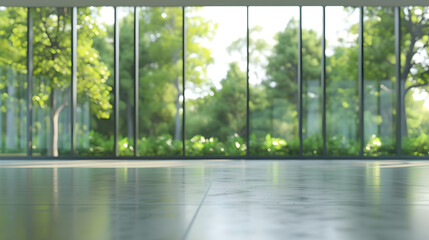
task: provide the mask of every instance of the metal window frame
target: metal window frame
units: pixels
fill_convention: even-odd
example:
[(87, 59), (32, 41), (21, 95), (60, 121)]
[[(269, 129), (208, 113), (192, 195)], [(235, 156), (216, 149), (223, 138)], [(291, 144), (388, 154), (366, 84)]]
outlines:
[(326, 37), (326, 9), (323, 5), (322, 34), (322, 67), (321, 78), (323, 115), (322, 120), (323, 154), (319, 156), (303, 156), (303, 138), (302, 134), (303, 116), (302, 95), (303, 97), (302, 80), (302, 9), (303, 3), (299, 8), (298, 51), (297, 79), (298, 83), (299, 133), (300, 148), (298, 156), (253, 156), (249, 154), (250, 119), (249, 104), (250, 99), (249, 78), (250, 46), (249, 13), (249, 6), (247, 3), (246, 7), (247, 15), (247, 31), (246, 42), (247, 59), (246, 88), (247, 92), (246, 119), (247, 128), (246, 138), (247, 147), (245, 156), (186, 156), (185, 105), (186, 61), (186, 6), (182, 6), (182, 94), (183, 98), (182, 105), (182, 134), (183, 152), (181, 156), (138, 156), (139, 110), (139, 20), (139, 14), (138, 7), (134, 6), (134, 69), (135, 73), (134, 86), (134, 156), (119, 156), (118, 142), (119, 130), (119, 32), (118, 9), (114, 6), (114, 117), (114, 156), (81, 156), (75, 155), (76, 145), (76, 118), (77, 94), (76, 90), (77, 78), (77, 6), (72, 6), (71, 47), (71, 92), (71, 119), (72, 123), (71, 130), (71, 155), (55, 157), (49, 156), (32, 156), (32, 133), (33, 127), (32, 116), (33, 106), (32, 102), (33, 88), (33, 47), (34, 43), (33, 14), (33, 9), (28, 6), (27, 21), (27, 141), (27, 156), (0, 156), (0, 160), (24, 160), (33, 159), (42, 160), (65, 159), (71, 160), (92, 159), (121, 159), (126, 160), (149, 159), (223, 159), (247, 159), (251, 160), (270, 159), (294, 160), (299, 159), (338, 159), (351, 160), (362, 159), (385, 160), (398, 159), (421, 160), (429, 160), (429, 155), (423, 156), (402, 156), (402, 136), (401, 132), (402, 124), (402, 111), (403, 107), (401, 81), (401, 6), (394, 7), (395, 50), (396, 62), (395, 66), (396, 82), (396, 144), (397, 152), (395, 156), (364, 156), (364, 68), (363, 64), (364, 56), (364, 6), (359, 6), (359, 28), (358, 51), (359, 73), (358, 80), (359, 114), (359, 128), (360, 150), (357, 156), (328, 156), (326, 148), (327, 141), (326, 136)]
[(246, 9), (246, 60), (246, 111), (246, 156), (250, 156), (250, 104), (249, 106), (250, 98), (250, 85), (249, 81), (250, 61), (250, 44), (249, 13), (249, 6), (247, 6)]
[(299, 111), (298, 114), (299, 120), (298, 118), (299, 136), (299, 141), (300, 145), (299, 150), (299, 157), (303, 157), (303, 103), (303, 87), (302, 68), (303, 70), (302, 63), (302, 6), (300, 6), (299, 9), (299, 19), (298, 40), (298, 61), (297, 65), (298, 69), (297, 73), (298, 91), (298, 107)]
[(186, 26), (186, 8), (184, 5), (182, 8), (182, 110), (182, 156), (186, 158), (186, 126), (185, 122), (186, 110), (186, 98), (185, 93), (186, 87), (185, 89), (186, 75)]
[(77, 95), (77, 7), (73, 7), (71, 17), (71, 58), (72, 56), (71, 65), (71, 121), (71, 155), (74, 155), (76, 151), (76, 117)]
[(34, 38), (33, 25), (33, 12), (32, 8), (28, 8), (27, 15), (27, 157), (32, 157), (32, 132), (33, 128), (32, 119), (33, 106), (32, 102), (33, 90), (33, 67), (34, 69), (33, 60), (33, 42)]
[(358, 43), (359, 47), (358, 60), (359, 64), (358, 71), (358, 85), (359, 107), (359, 137), (360, 141), (359, 156), (362, 157), (364, 156), (364, 137), (365, 139), (364, 132), (364, 66), (363, 62), (364, 56), (364, 12), (363, 7), (359, 7), (359, 36)]
[(12, 1), (8, 0), (0, 0), (0, 6), (7, 6), (38, 7), (67, 7), (110, 6), (145, 6), (152, 7), (163, 6), (167, 7), (188, 6), (322, 6), (342, 6), (346, 4), (353, 6), (384, 6), (425, 5), (425, 0), (408, 0), (405, 4), (403, 0), (381, 0), (377, 1), (369, 0), (356, 0), (352, 2), (343, 0), (327, 0), (322, 2), (315, 0), (290, 0), (286, 1), (282, 0), (160, 0), (156, 1), (150, 0), (123, 0), (119, 1), (115, 0), (46, 0), (16, 0)]
[(326, 37), (325, 33), (326, 31), (325, 27), (326, 23), (326, 11), (325, 6), (323, 6), (322, 15), (322, 47), (321, 72), (322, 70), (321, 77), (322, 99), (322, 130), (323, 146), (323, 150), (322, 155), (325, 156), (327, 155), (327, 146), (326, 125), (326, 86), (327, 88), (326, 81)]
[(118, 139), (119, 133), (119, 100), (120, 102), (119, 95), (119, 59), (119, 49), (120, 51), (119, 44), (119, 20), (118, 7), (114, 7), (114, 89), (114, 104), (113, 108), (114, 114), (114, 155), (115, 157), (119, 157), (119, 148), (118, 143), (119, 137)]
[(138, 152), (139, 124), (139, 70), (139, 8), (135, 7), (134, 8), (134, 72), (134, 126), (134, 157), (136, 157), (140, 154)]
[(396, 78), (396, 118), (396, 143), (397, 153), (396, 151), (397, 156), (402, 156), (402, 110), (403, 104), (402, 97), (403, 91), (401, 81), (402, 81), (401, 76), (401, 7), (395, 7), (394, 12), (395, 44), (395, 54), (396, 60), (395, 58)]

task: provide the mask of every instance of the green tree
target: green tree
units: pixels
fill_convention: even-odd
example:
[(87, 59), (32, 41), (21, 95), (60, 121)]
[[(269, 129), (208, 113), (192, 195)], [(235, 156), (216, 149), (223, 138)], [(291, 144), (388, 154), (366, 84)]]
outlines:
[[(50, 113), (50, 144), (48, 155), (58, 156), (58, 119), (63, 110), (69, 106), (71, 75), (71, 24), (70, 8), (33, 8), (34, 34), (34, 45), (33, 52), (34, 70), (33, 70), (35, 93), (32, 97), (33, 105), (49, 109)], [(78, 62), (80, 70), (77, 74), (78, 80), (78, 97), (84, 94), (90, 97), (91, 109), (97, 113), (97, 117), (104, 118), (110, 116), (108, 111), (111, 107), (108, 94), (110, 88), (106, 83), (109, 73), (105, 64), (99, 61), (97, 51), (92, 47), (93, 41), (80, 41), (80, 45), (77, 51)], [(26, 71), (25, 60), (27, 55), (26, 48), (26, 39), (27, 29), (21, 25), (16, 25), (8, 21), (0, 21), (0, 31), (11, 33), (22, 32), (13, 35), (11, 44), (2, 50), (13, 54), (6, 55), (2, 52), (1, 56), (13, 56), (13, 58), (1, 59), (2, 63), (6, 64), (12, 62), (22, 71)], [(97, 14), (88, 10), (80, 10), (77, 23), (84, 27), (79, 30), (79, 39), (88, 39), (103, 32), (92, 20), (92, 14)], [(8, 8), (2, 17), (12, 18), (17, 22), (26, 22), (26, 10), (17, 8)]]
[(191, 128), (187, 130), (191, 136), (198, 135), (202, 135), (207, 138), (215, 136), (219, 138), (220, 141), (226, 141), (230, 137), (235, 134), (242, 137), (246, 135), (246, 74), (239, 67), (237, 62), (233, 62), (229, 64), (229, 69), (225, 78), (220, 81), (221, 88), (217, 90), (214, 86), (210, 89), (212, 93), (206, 96), (189, 101), (192, 117), (188, 121)]
[[(266, 67), (266, 78), (261, 81), (264, 87), (268, 98), (269, 106), (263, 108), (267, 110), (272, 109), (273, 123), (276, 126), (282, 126), (281, 129), (276, 128), (276, 137), (294, 136), (298, 136), (298, 123), (296, 120), (299, 112), (298, 97), (298, 30), (299, 26), (297, 20), (291, 18), (284, 31), (277, 33), (276, 38), (277, 42), (268, 58), (268, 63)], [(303, 80), (320, 79), (321, 43), (321, 39), (314, 30), (302, 29), (302, 56), (303, 76)], [(285, 105), (281, 107), (275, 107), (279, 104)]]
[[(26, 123), (25, 119), (26, 111), (26, 60), (26, 48), (21, 46), (27, 44), (26, 39), (26, 35), (27, 23), (25, 18), (20, 18), (19, 16), (26, 16), (26, 8), (10, 7), (0, 9), (0, 39), (0, 129), (0, 148), (2, 152), (25, 152), (26, 146), (25, 140), (26, 132)], [(24, 38), (23, 42), (19, 41)]]
[[(155, 8), (142, 8), (140, 12), (140, 49), (141, 54), (140, 61), (140, 78), (141, 88), (140, 101), (141, 105), (140, 129), (147, 136), (157, 136), (167, 133), (174, 133), (174, 139), (181, 140), (181, 107), (182, 91), (181, 87), (182, 79), (182, 57), (183, 53), (182, 46), (182, 9), (170, 7), (157, 7)], [(201, 45), (201, 39), (212, 39), (216, 26), (196, 14), (199, 8), (187, 8), (186, 29), (186, 80), (188, 84), (194, 84), (198, 86), (207, 81), (206, 76), (206, 67), (213, 62), (210, 50)], [(204, 66), (201, 70), (195, 67), (197, 66)]]
[[(403, 7), (401, 17), (401, 54), (401, 86), (403, 90), (403, 95), (401, 98), (405, 106), (407, 106), (406, 101), (412, 101), (411, 94), (416, 88), (423, 88), (428, 93), (429, 77), (429, 65), (426, 61), (418, 60), (422, 58), (427, 58), (429, 50), (429, 17), (429, 7)], [(402, 136), (408, 137), (408, 122), (407, 112), (412, 110), (405, 107), (402, 108)]]

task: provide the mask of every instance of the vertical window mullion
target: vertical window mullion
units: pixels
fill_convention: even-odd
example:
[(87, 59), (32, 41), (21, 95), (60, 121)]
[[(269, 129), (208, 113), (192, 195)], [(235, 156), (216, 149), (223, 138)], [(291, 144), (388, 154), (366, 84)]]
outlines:
[(76, 132), (75, 128), (76, 124), (76, 117), (77, 95), (77, 7), (72, 7), (71, 24), (71, 79), (71, 154), (74, 155), (76, 147)]
[(303, 135), (302, 131), (303, 125), (303, 115), (302, 100), (303, 96), (302, 95), (303, 91), (302, 86), (303, 86), (302, 79), (302, 6), (300, 6), (299, 9), (299, 19), (298, 40), (298, 74), (297, 78), (298, 82), (298, 95), (299, 123), (299, 144), (299, 156), (301, 157), (303, 154)]
[(135, 73), (134, 82), (134, 157), (138, 156), (138, 148), (139, 118), (139, 103), (138, 105), (139, 99), (139, 19), (138, 8), (134, 6), (134, 64), (135, 70), (134, 68)]
[(402, 96), (401, 71), (401, 51), (400, 47), (401, 41), (400, 8), (401, 7), (394, 7), (395, 21), (395, 26), (394, 24), (395, 32), (395, 53), (396, 61), (395, 65), (396, 75), (396, 91), (397, 89), (396, 98), (396, 137), (396, 141), (397, 155), (400, 156), (402, 155), (402, 106), (403, 108)]
[(182, 95), (183, 97), (182, 104), (182, 152), (183, 156), (186, 156), (186, 148), (185, 123), (185, 108), (185, 102), (186, 104), (185, 97), (185, 89), (186, 69), (186, 8), (184, 5), (182, 8)]
[(327, 147), (326, 128), (326, 56), (325, 52), (326, 46), (326, 38), (325, 34), (326, 32), (325, 25), (326, 27), (325, 21), (326, 17), (325, 12), (325, 7), (323, 7), (322, 18), (322, 50), (321, 69), (322, 73), (321, 74), (322, 80), (321, 84), (322, 92), (322, 127), (323, 149), (323, 156), (327, 156)]
[(32, 114), (33, 106), (32, 102), (33, 88), (33, 31), (33, 21), (32, 8), (28, 8), (27, 21), (27, 156), (30, 157), (32, 156)]
[(364, 53), (364, 45), (363, 47), (364, 40), (364, 28), (363, 13), (364, 15), (363, 7), (359, 7), (359, 12), (359, 58), (358, 56), (359, 66), (358, 88), (359, 94), (359, 126), (360, 148), (359, 155), (363, 157), (364, 151), (363, 152), (364, 145), (364, 69), (363, 65)]
[(249, 138), (250, 134), (250, 116), (249, 103), (250, 99), (249, 82), (249, 69), (250, 53), (249, 46), (250, 42), (250, 38), (249, 33), (250, 35), (249, 28), (249, 6), (247, 6), (247, 12), (246, 16), (247, 16), (246, 24), (247, 28), (246, 43), (246, 51), (247, 55), (246, 64), (246, 98), (247, 96), (246, 103), (246, 156), (249, 156), (250, 148), (250, 142)]
[(119, 156), (118, 140), (119, 130), (119, 49), (119, 30), (118, 11), (118, 7), (114, 7), (114, 156), (117, 157)]

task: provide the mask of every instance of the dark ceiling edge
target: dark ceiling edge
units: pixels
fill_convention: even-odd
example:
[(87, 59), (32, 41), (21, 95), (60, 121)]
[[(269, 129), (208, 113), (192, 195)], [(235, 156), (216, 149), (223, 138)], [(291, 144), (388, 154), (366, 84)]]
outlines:
[(357, 6), (384, 6), (388, 7), (399, 6), (429, 6), (429, 0), (410, 0), (406, 1), (400, 0), (357, 0), (353, 1), (337, 0), (327, 0), (323, 1), (311, 0), (120, 0), (122, 1), (114, 0), (0, 0), (0, 6), (42, 7), (76, 7), (99, 6), (116, 6), (120, 7), (125, 6), (146, 6), (150, 7), (161, 6)]

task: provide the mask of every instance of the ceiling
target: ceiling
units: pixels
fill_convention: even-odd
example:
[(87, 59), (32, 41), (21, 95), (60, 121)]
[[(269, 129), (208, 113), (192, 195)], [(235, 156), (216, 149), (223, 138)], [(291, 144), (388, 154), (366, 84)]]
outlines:
[(314, 0), (0, 0), (0, 6), (16, 6), (35, 7), (50, 6), (54, 7), (89, 6), (429, 6), (429, 0), (358, 0), (351, 0), (347, 1), (343, 0), (326, 0), (322, 1)]

